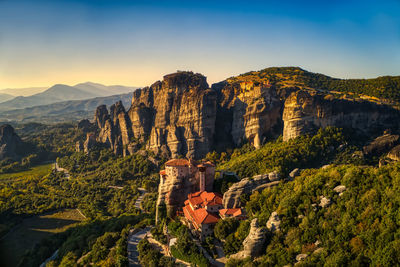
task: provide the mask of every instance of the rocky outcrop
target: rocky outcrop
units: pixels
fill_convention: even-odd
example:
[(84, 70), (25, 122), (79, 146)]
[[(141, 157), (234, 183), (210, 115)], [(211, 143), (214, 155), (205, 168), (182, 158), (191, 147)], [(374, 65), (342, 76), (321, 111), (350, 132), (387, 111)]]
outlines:
[(93, 130), (94, 129), (94, 125), (87, 119), (85, 119), (78, 122), (77, 128), (82, 130), (84, 132), (88, 132)]
[[(241, 207), (240, 196), (244, 194), (249, 194), (261, 186), (270, 184), (272, 182), (275, 186), (277, 183), (276, 177), (279, 177), (276, 172), (271, 172), (273, 173), (254, 176), (250, 178), (245, 178), (238, 182), (233, 184), (223, 195), (223, 202), (224, 208), (237, 208)], [(273, 181), (270, 180), (273, 179)]]
[(231, 258), (244, 259), (248, 257), (254, 258), (255, 257), (259, 256), (263, 251), (266, 240), (266, 235), (267, 229), (262, 227), (259, 227), (258, 220), (259, 219), (255, 218), (251, 221), (250, 227), (250, 231), (248, 235), (243, 242), (243, 250), (231, 256)]
[(83, 145), (83, 151), (87, 154), (89, 153), (91, 149), (95, 146), (97, 142), (96, 143), (95, 135), (93, 133), (89, 133), (88, 132), (87, 137)]
[(398, 122), (400, 118), (400, 112), (385, 105), (379, 105), (371, 102), (363, 101), (353, 101), (335, 98), (330, 95), (314, 93), (302, 90), (290, 93), (292, 94), (285, 100), (283, 115), (284, 126), (283, 135), (283, 139), (286, 141), (301, 135), (313, 132), (319, 128), (323, 128), (328, 126), (332, 126), (355, 129), (365, 133), (369, 133), (388, 128), (398, 128)]
[(387, 158), (388, 158), (394, 161), (400, 161), (400, 145), (398, 145), (396, 146), (390, 150), (388, 154), (387, 153)]
[(332, 202), (330, 198), (324, 196), (320, 196), (320, 201), (319, 206), (323, 208), (325, 208), (331, 205)]
[(83, 145), (81, 141), (77, 141), (75, 144), (75, 150), (76, 152), (80, 152), (84, 151), (84, 149)]
[(23, 153), (22, 150), (23, 143), (19, 136), (16, 134), (13, 127), (7, 124), (0, 126), (0, 160), (2, 160), (6, 158), (10, 158), (14, 160), (17, 160), (21, 155)]
[(272, 232), (280, 231), (280, 227), (281, 221), (279, 216), (275, 210), (274, 212), (272, 212), (268, 220), (266, 225), (267, 229), (271, 231)]
[(334, 191), (340, 195), (342, 195), (346, 190), (347, 189), (346, 186), (342, 185), (340, 185), (336, 186), (334, 189), (333, 187), (333, 191)]
[(399, 135), (385, 134), (381, 136), (380, 136), (375, 139), (369, 144), (367, 146), (363, 147), (363, 154), (366, 156), (378, 156), (386, 152), (387, 152), (396, 145), (398, 144), (399, 140)]

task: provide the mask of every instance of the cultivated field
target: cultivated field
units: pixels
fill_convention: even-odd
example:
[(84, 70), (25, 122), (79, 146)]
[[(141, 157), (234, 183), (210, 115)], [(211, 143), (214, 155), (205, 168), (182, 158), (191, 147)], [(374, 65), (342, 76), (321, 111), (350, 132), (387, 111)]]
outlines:
[(54, 165), (50, 163), (48, 164), (39, 165), (34, 167), (33, 167), (26, 171), (24, 171), (13, 173), (8, 173), (0, 174), (0, 182), (4, 182), (12, 180), (18, 180), (22, 178), (30, 177), (34, 176), (35, 177), (41, 177), (48, 174), (51, 169)]
[[(14, 228), (0, 240), (0, 266), (16, 266), (26, 250), (31, 248), (42, 239), (56, 233), (62, 232), (85, 219), (76, 209), (67, 209), (65, 210), (39, 215), (33, 216), (24, 220)], [(54, 248), (55, 251), (58, 248)]]

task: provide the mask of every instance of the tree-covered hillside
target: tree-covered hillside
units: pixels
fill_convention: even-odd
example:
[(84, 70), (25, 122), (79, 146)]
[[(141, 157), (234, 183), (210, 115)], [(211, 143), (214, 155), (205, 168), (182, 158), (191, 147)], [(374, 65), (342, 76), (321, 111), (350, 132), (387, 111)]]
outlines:
[[(292, 181), (250, 196), (246, 209), (251, 218), (258, 217), (261, 225), (265, 225), (271, 213), (276, 210), (281, 219), (280, 232), (269, 235), (262, 257), (253, 263), (249, 263), (245, 266), (280, 266), (296, 263), (295, 256), (301, 253), (309, 255), (299, 266), (396, 266), (400, 261), (400, 244), (399, 240), (400, 218), (399, 213), (400, 199), (397, 193), (400, 189), (400, 163), (395, 163), (380, 168), (345, 165), (321, 169), (309, 169), (302, 172), (301, 176)], [(332, 201), (330, 206), (324, 208), (320, 206), (321, 195), (328, 198)], [(346, 189), (341, 195), (332, 189), (339, 185), (344, 185)], [(244, 266), (236, 261), (231, 261), (231, 266)]]

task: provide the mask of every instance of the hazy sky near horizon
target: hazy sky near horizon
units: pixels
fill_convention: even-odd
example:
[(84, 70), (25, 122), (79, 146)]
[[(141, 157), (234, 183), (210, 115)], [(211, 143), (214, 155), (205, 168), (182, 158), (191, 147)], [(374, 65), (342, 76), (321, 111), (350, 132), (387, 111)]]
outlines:
[(48, 86), (58, 83), (73, 84), (88, 81), (136, 86), (149, 85), (166, 74), (180, 70), (190, 70), (204, 74), (210, 84), (244, 72), (272, 66), (299, 66), (307, 70), (342, 78), (367, 78), (385, 75), (400, 75), (400, 0), (364, 1), (341, 0), (323, 1), (208, 1), (187, 1), (69, 0), (31, 0), (0, 0), (0, 88), (12, 88), (36, 86)]

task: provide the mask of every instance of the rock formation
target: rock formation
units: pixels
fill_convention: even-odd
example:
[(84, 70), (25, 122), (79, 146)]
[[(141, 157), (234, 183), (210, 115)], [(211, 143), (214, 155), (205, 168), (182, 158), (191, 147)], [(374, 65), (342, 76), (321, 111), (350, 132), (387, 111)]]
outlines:
[(21, 148), (22, 150), (23, 143), (19, 136), (16, 134), (13, 127), (7, 124), (0, 126), (0, 160), (2, 160), (6, 158), (10, 158), (14, 160), (18, 159), (22, 153)]
[(279, 216), (275, 210), (274, 212), (272, 212), (268, 220), (266, 225), (267, 229), (271, 231), (272, 232), (280, 231), (280, 227), (281, 221)]
[(324, 196), (320, 196), (320, 201), (319, 206), (323, 208), (325, 208), (331, 205), (332, 202), (330, 198)]
[(340, 185), (336, 186), (334, 189), (333, 187), (333, 191), (334, 191), (340, 195), (341, 196), (346, 190), (347, 189), (345, 185)]
[[(148, 148), (155, 151), (159, 151), (163, 146), (170, 153), (171, 157), (175, 157), (179, 155), (184, 155), (189, 158), (201, 158), (212, 149), (215, 123), (217, 99), (217, 95), (215, 91), (208, 88), (206, 77), (200, 74), (195, 74), (191, 72), (180, 72), (164, 76), (163, 81), (156, 82), (152, 86), (135, 91), (132, 102), (132, 106), (129, 112), (132, 124), (137, 126), (134, 130), (134, 135), (140, 138), (148, 136)], [(148, 121), (151, 126), (149, 128)]]
[(400, 145), (398, 145), (396, 146), (390, 150), (388, 154), (387, 153), (387, 158), (388, 158), (395, 161), (400, 161)]
[[(238, 182), (233, 184), (223, 195), (223, 202), (224, 208), (237, 208), (241, 207), (240, 198), (241, 194), (247, 194), (251, 193), (255, 190), (261, 186), (270, 184), (270, 182), (275, 183), (272, 185), (277, 185), (276, 177), (280, 177), (275, 172), (271, 172), (273, 173), (254, 176), (250, 178), (245, 178)], [(273, 178), (274, 182), (271, 181)]]
[(77, 128), (82, 130), (83, 132), (87, 132), (93, 130), (93, 126), (95, 126), (87, 119), (83, 119), (85, 120), (82, 120), (78, 123)]
[(75, 151), (78, 152), (84, 151), (84, 149), (83, 145), (81, 141), (77, 141), (75, 144)]
[(363, 147), (363, 154), (366, 156), (378, 156), (386, 152), (387, 152), (396, 145), (398, 144), (399, 140), (399, 135), (385, 134), (381, 136), (380, 136), (375, 139), (370, 143), (367, 146)]
[(254, 258), (255, 257), (259, 256), (263, 251), (264, 246), (266, 241), (266, 235), (267, 229), (262, 227), (259, 227), (257, 218), (255, 218), (251, 221), (250, 230), (250, 231), (248, 235), (243, 242), (243, 250), (231, 256), (233, 258), (244, 259), (248, 257)]
[[(166, 157), (184, 156), (188, 158), (200, 159), (213, 150), (224, 150), (228, 147), (236, 147), (248, 142), (258, 148), (269, 138), (282, 134), (285, 141), (303, 134), (311, 133), (321, 127), (332, 126), (355, 129), (367, 133), (375, 133), (384, 129), (397, 129), (400, 116), (400, 112), (388, 106), (364, 100), (360, 101), (340, 99), (330, 94), (302, 86), (298, 88), (297, 83), (275, 81), (273, 78), (263, 77), (257, 72), (233, 77), (209, 87), (203, 75), (185, 71), (165, 75), (162, 81), (158, 81), (148, 87), (136, 90), (133, 94), (131, 106), (127, 112), (120, 101), (107, 110), (106, 106), (99, 106), (94, 117), (97, 130), (97, 140), (113, 149), (115, 153), (122, 155), (132, 154), (142, 146)], [(286, 74), (285, 78), (289, 81), (290, 77)]]
[(87, 137), (83, 145), (83, 150), (87, 155), (91, 149), (95, 146), (97, 142), (96, 143), (95, 135), (92, 133), (87, 133)]
[(333, 98), (333, 96), (308, 92), (309, 91), (300, 90), (292, 93), (285, 101), (283, 113), (284, 128), (283, 133), (283, 139), (286, 141), (290, 139), (304, 134), (311, 133), (319, 128), (323, 128), (328, 126), (332, 126), (355, 129), (365, 133), (371, 133), (381, 129), (397, 127), (397, 122), (400, 117), (400, 113), (396, 110), (384, 105), (379, 105), (371, 102), (363, 101), (353, 101)]

